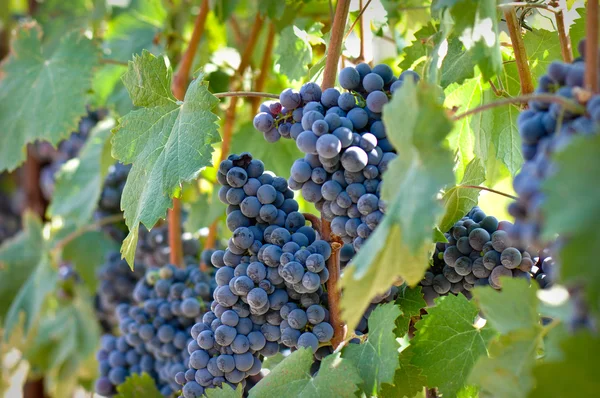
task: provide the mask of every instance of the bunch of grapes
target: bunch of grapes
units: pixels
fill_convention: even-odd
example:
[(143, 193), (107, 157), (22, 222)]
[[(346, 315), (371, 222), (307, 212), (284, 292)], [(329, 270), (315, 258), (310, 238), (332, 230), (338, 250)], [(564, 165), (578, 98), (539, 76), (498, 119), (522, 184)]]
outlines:
[[(122, 213), (121, 206), (121, 199), (126, 181), (129, 173), (131, 169), (131, 165), (124, 165), (121, 163), (114, 163), (109, 169), (104, 181), (103, 187), (94, 216), (97, 220)], [(123, 241), (127, 234), (127, 228), (123, 220), (122, 222), (111, 224), (103, 227), (103, 230), (109, 234), (115, 241)]]
[[(136, 260), (151, 267), (161, 267), (168, 264), (170, 256), (169, 237), (168, 225), (164, 224), (153, 228), (149, 231), (144, 227), (140, 225), (138, 245), (136, 252)], [(190, 232), (183, 232), (182, 238), (184, 261), (187, 264), (198, 263), (200, 249), (200, 243)]]
[(90, 111), (87, 115), (80, 120), (78, 131), (72, 133), (70, 137), (59, 144), (57, 150), (49, 142), (39, 142), (35, 144), (34, 149), (38, 160), (43, 164), (40, 174), (40, 185), (44, 198), (49, 201), (53, 195), (56, 177), (55, 176), (64, 163), (71, 159), (76, 158), (86, 141), (92, 128), (105, 117), (105, 111)]
[(21, 224), (21, 219), (19, 206), (20, 198), (19, 199), (20, 192), (4, 185), (9, 185), (11, 175), (4, 173), (0, 175), (0, 245), (7, 239), (15, 235), (20, 230)]
[(406, 78), (418, 81), (419, 77), (414, 71), (405, 71), (397, 79), (388, 65), (380, 64), (371, 69), (369, 65), (362, 63), (354, 67), (347, 67), (340, 72), (339, 81), (345, 92), (332, 88), (322, 91), (316, 83), (304, 84), (298, 93), (290, 88), (283, 91), (278, 102), (268, 102), (263, 104), (254, 119), (254, 127), (262, 133), (267, 141), (274, 142), (281, 137), (294, 139), (298, 147), (306, 156), (293, 164), (288, 182), (292, 189), (301, 190), (304, 199), (315, 204), (325, 219), (331, 222), (332, 232), (348, 243), (352, 242), (355, 249), (359, 249), (381, 221), (386, 205), (380, 200), (381, 176), (386, 170), (390, 161), (396, 157), (395, 151), (388, 139), (381, 118), (382, 109), (393, 92), (402, 86)]
[[(126, 343), (138, 352), (142, 352), (149, 357), (144, 364), (133, 361), (133, 365), (140, 365), (134, 369), (149, 373), (154, 379), (161, 393), (165, 396), (169, 396), (179, 388), (174, 381), (174, 375), (187, 367), (190, 355), (186, 349), (191, 341), (191, 330), (193, 325), (201, 320), (207, 309), (212, 293), (210, 275), (203, 273), (196, 264), (180, 269), (170, 264), (159, 268), (147, 268), (144, 277), (139, 280), (133, 291), (133, 303), (118, 305), (116, 311), (119, 323), (119, 329)], [(134, 370), (120, 369), (119, 378), (108, 378), (114, 390)], [(107, 382), (103, 378), (103, 387)]]
[(476, 286), (490, 285), (495, 289), (501, 289), (501, 277), (521, 277), (530, 280), (534, 262), (529, 252), (513, 245), (508, 232), (514, 226), (508, 221), (498, 221), (494, 216), (488, 216), (478, 207), (474, 207), (468, 214), (459, 221), (445, 235), (449, 243), (437, 243), (433, 258), (433, 263), (421, 282), (424, 295), (430, 305), (435, 297), (450, 293), (457, 294), (462, 293), (470, 298), (470, 291)]
[(326, 242), (319, 239), (314, 229), (305, 225), (306, 221), (301, 213), (286, 180), (264, 172), (264, 164), (247, 154), (233, 155), (219, 165), (218, 180), (223, 186), (218, 195), (228, 205), (226, 225), (233, 234), (226, 250), (216, 250), (211, 257), (212, 264), (218, 268), (215, 277), (217, 284), (211, 309), (191, 331), (194, 340), (188, 348), (191, 354), (188, 371), (176, 374), (176, 381), (183, 386), (183, 397), (199, 397), (207, 389), (227, 383), (234, 387), (240, 383), (245, 386), (247, 377), (258, 374), (262, 367), (261, 356), (270, 356), (277, 353), (281, 344), (291, 348), (310, 347), (316, 352), (320, 346), (329, 343), (333, 335), (333, 327), (328, 323), (329, 315), (326, 306), (327, 297), (322, 286), (329, 278), (326, 262), (331, 255), (331, 246)]
[(571, 64), (555, 61), (548, 67), (547, 74), (539, 78), (537, 93), (551, 93), (586, 106), (586, 114), (578, 114), (565, 110), (560, 104), (538, 101), (530, 101), (528, 110), (521, 112), (518, 119), (518, 126), (522, 142), (522, 149), (525, 162), (522, 169), (513, 182), (514, 188), (519, 198), (509, 206), (509, 213), (517, 219), (512, 232), (513, 237), (524, 243), (533, 245), (540, 250), (548, 243), (540, 241), (540, 235), (543, 219), (541, 212), (544, 196), (540, 189), (542, 182), (556, 171), (556, 166), (552, 160), (553, 154), (565, 148), (577, 135), (594, 135), (599, 133), (600, 113), (600, 95), (593, 95), (585, 104), (580, 99), (586, 96), (579, 96), (583, 86), (585, 70), (584, 55), (585, 42), (581, 41), (578, 47), (582, 57), (577, 59)]

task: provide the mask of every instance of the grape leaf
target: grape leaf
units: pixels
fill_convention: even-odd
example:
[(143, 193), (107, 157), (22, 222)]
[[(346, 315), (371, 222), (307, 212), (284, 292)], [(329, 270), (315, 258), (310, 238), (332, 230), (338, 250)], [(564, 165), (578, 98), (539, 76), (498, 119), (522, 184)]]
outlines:
[(443, 231), (447, 231), (453, 226), (455, 222), (459, 220), (466, 214), (477, 204), (478, 198), (480, 193), (478, 189), (466, 188), (460, 186), (473, 185), (479, 185), (485, 181), (485, 171), (481, 162), (478, 158), (474, 158), (467, 166), (462, 180), (459, 186), (455, 186), (449, 189), (444, 193), (443, 200), (445, 208), (445, 213), (439, 225), (439, 229)]
[(41, 260), (44, 242), (43, 243), (42, 224), (40, 220), (34, 213), (26, 212), (23, 219), (23, 230), (13, 237), (5, 241), (0, 248), (0, 319), (4, 318), (19, 290), (34, 271)]
[(420, 281), (428, 265), (429, 253), (431, 249), (431, 234), (442, 207), (435, 197), (443, 187), (453, 182), (451, 154), (444, 144), (446, 134), (450, 132), (452, 125), (443, 108), (438, 102), (437, 90), (423, 83), (417, 86), (409, 79), (394, 95), (392, 101), (384, 107), (383, 118), (389, 138), (397, 149), (398, 157), (392, 161), (383, 177), (382, 197), (387, 203), (386, 216), (346, 269), (342, 278), (344, 293), (341, 300), (342, 314), (350, 331), (354, 328), (373, 297), (386, 291), (399, 276), (412, 286)]
[[(491, 159), (498, 158), (505, 164), (512, 175), (515, 175), (520, 168), (523, 162), (521, 151), (521, 142), (517, 124), (517, 118), (520, 111), (518, 107), (513, 105), (495, 107), (479, 113), (472, 117), (471, 127), (475, 133), (475, 154), (482, 159)], [(482, 104), (492, 102), (497, 97), (489, 90), (483, 93)]]
[(170, 197), (177, 196), (182, 183), (194, 179), (202, 168), (211, 164), (212, 145), (220, 140), (217, 129), (218, 117), (211, 112), (219, 100), (211, 94), (200, 76), (189, 85), (183, 102), (175, 99), (170, 90), (172, 71), (163, 58), (157, 58), (145, 50), (141, 56), (135, 56), (123, 78), (134, 105), (140, 107), (121, 118), (113, 136), (113, 156), (126, 164), (133, 163), (123, 194), (121, 204), (130, 233), (123, 243), (121, 253), (132, 267), (138, 236), (138, 227), (141, 222), (150, 229), (163, 216), (172, 202)]
[(124, 383), (117, 387), (118, 394), (114, 398), (162, 398), (163, 396), (158, 390), (152, 377), (146, 373), (141, 374), (135, 374), (135, 373), (126, 378)]
[(98, 267), (105, 263), (106, 253), (118, 250), (117, 243), (107, 235), (100, 231), (87, 231), (70, 242), (64, 247), (62, 255), (64, 260), (72, 262), (74, 268), (82, 279), (85, 284), (92, 292), (96, 290), (97, 282), (96, 272)]
[(65, 164), (57, 175), (52, 201), (47, 212), (50, 217), (60, 217), (64, 222), (80, 226), (90, 221), (97, 205), (102, 189), (102, 185), (111, 161), (114, 161), (110, 155), (110, 148), (109, 139), (111, 135), (111, 129), (114, 125), (114, 120), (109, 119), (99, 123), (93, 130), (77, 158), (71, 160)]
[(510, 398), (526, 396), (533, 386), (534, 382), (532, 371), (536, 361), (537, 350), (541, 342), (541, 327), (513, 331), (491, 342), (489, 349), (490, 357), (480, 357), (476, 363), (469, 377), (469, 382), (478, 385), (483, 392), (490, 396)]
[(577, 56), (579, 51), (577, 51), (579, 42), (586, 37), (585, 20), (585, 8), (580, 10), (576, 10), (573, 12), (574, 16), (578, 16), (578, 18), (574, 19), (573, 24), (569, 28), (569, 35), (570, 37), (574, 55)]
[(291, 80), (300, 80), (308, 73), (308, 66), (312, 60), (312, 48), (309, 42), (309, 38), (307, 32), (295, 26), (288, 26), (281, 31), (279, 42), (275, 49), (275, 65), (278, 69), (278, 72), (286, 76)]
[(46, 140), (55, 145), (77, 128), (80, 117), (86, 114), (86, 93), (91, 89), (93, 70), (98, 62), (98, 50), (95, 43), (86, 38), (79, 32), (73, 32), (65, 35), (54, 51), (50, 51), (41, 43), (41, 30), (36, 24), (27, 24), (18, 29), (11, 47), (11, 54), (2, 65), (3, 79), (0, 80), (0, 130), (4, 132), (0, 137), (0, 170), (13, 170), (25, 160), (25, 145), (36, 140)]
[(439, 31), (430, 23), (419, 30), (414, 34), (415, 39), (410, 46), (404, 48), (403, 51), (404, 57), (399, 66), (402, 70), (406, 70), (416, 68), (416, 66), (424, 62), (427, 56), (433, 47), (432, 37)]
[(502, 282), (502, 291), (495, 290), (491, 286), (483, 287), (476, 287), (473, 291), (473, 295), (488, 322), (501, 334), (505, 334), (522, 329), (531, 329), (536, 327), (539, 323), (539, 318), (537, 310), (538, 304), (536, 284), (529, 284), (527, 280), (520, 278), (504, 278)]
[(533, 398), (544, 397), (570, 397), (595, 396), (600, 388), (600, 380), (597, 374), (596, 360), (600, 354), (600, 340), (598, 336), (592, 335), (588, 332), (580, 332), (563, 341), (561, 345), (564, 355), (564, 359), (560, 361), (539, 363), (533, 370), (535, 378), (535, 388), (529, 396)]
[(349, 344), (343, 351), (343, 357), (355, 366), (362, 380), (361, 389), (370, 396), (376, 395), (381, 388), (382, 383), (392, 383), (395, 370), (398, 365), (399, 355), (398, 351), (399, 345), (394, 334), (395, 322), (401, 312), (394, 303), (387, 303), (376, 307), (368, 319), (369, 334), (367, 340), (361, 344)]
[(410, 363), (413, 354), (412, 353), (410, 347), (401, 352), (399, 366), (395, 373), (394, 377), (393, 384), (383, 384), (381, 394), (382, 397), (396, 397), (400, 398), (405, 397), (413, 397), (422, 390), (426, 383), (426, 379), (421, 373), (420, 369)]
[(534, 29), (531, 31), (527, 31), (523, 38), (532, 77), (534, 82), (538, 80), (541, 76), (545, 74), (551, 62), (562, 59), (560, 41), (556, 39), (557, 33), (542, 29)]
[(301, 348), (291, 354), (279, 364), (265, 377), (250, 390), (249, 398), (264, 398), (288, 396), (301, 398), (324, 397), (334, 397), (353, 396), (361, 380), (351, 361), (341, 358), (339, 353), (327, 356), (322, 362), (319, 373), (312, 379), (309, 371), (313, 363), (313, 353), (311, 348)]
[(428, 381), (428, 387), (438, 387), (441, 393), (453, 397), (463, 387), (472, 368), (479, 357), (487, 355), (487, 346), (490, 340), (495, 336), (496, 332), (487, 324), (481, 329), (476, 328), (473, 323), (478, 313), (478, 308), (461, 294), (456, 296), (450, 295), (436, 299), (436, 306), (428, 309), (429, 314), (424, 316), (415, 326), (417, 331), (412, 341), (414, 355), (411, 363), (420, 367)]
[[(574, 139), (564, 151), (555, 154), (556, 172), (543, 183), (542, 190), (546, 198), (541, 207), (545, 221), (542, 232), (546, 240), (553, 240), (556, 233), (563, 239), (558, 252), (558, 260), (560, 264), (560, 277), (562, 283), (580, 283), (585, 289), (590, 306), (594, 309), (598, 308), (600, 293), (597, 287), (600, 283), (600, 270), (595, 265), (596, 249), (600, 243), (600, 234), (595, 222), (600, 216), (600, 208), (598, 204), (600, 197), (600, 187), (596, 184), (590, 184), (590, 174), (596, 167), (600, 167), (600, 159), (597, 154), (600, 149), (600, 136), (580, 137)], [(565, 203), (577, 203), (577, 206), (565, 206)]]
[(473, 78), (474, 74), (474, 63), (471, 54), (465, 50), (461, 42), (456, 38), (452, 38), (448, 40), (447, 53), (443, 60), (441, 69), (442, 71), (440, 85), (445, 88), (452, 84), (462, 84), (467, 79)]
[(455, 23), (454, 31), (470, 54), (473, 60), (480, 68), (483, 77), (486, 81), (501, 72), (502, 64), (502, 59), (500, 49), (497, 21), (497, 13), (496, 9), (497, 5), (495, 0), (441, 0), (434, 3), (431, 11), (438, 12), (447, 7), (450, 11)]
[(415, 317), (420, 315), (421, 309), (426, 307), (426, 303), (423, 297), (420, 285), (413, 288), (403, 285), (399, 290), (398, 296), (396, 300), (396, 305), (401, 309), (401, 315), (396, 320), (396, 337), (403, 337), (408, 332), (410, 323), (411, 317)]
[(230, 386), (224, 383), (221, 388), (210, 388), (205, 390), (205, 395), (209, 398), (242, 398), (243, 394), (243, 388), (240, 383), (235, 390)]

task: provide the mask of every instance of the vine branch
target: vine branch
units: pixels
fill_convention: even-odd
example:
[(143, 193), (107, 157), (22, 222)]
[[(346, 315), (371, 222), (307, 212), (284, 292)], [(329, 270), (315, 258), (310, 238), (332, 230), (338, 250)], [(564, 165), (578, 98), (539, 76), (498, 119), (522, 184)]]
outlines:
[(577, 103), (566, 98), (551, 94), (541, 93), (543, 94), (531, 94), (503, 99), (482, 105), (464, 112), (453, 117), (454, 122), (469, 116), (497, 107), (512, 104), (521, 104), (533, 100), (547, 102), (552, 102), (560, 104), (564, 109), (577, 114), (581, 114), (585, 113), (585, 108)]
[(594, 93), (598, 93), (598, 36), (599, 32), (598, 25), (600, 15), (599, 12), (599, 5), (597, 0), (588, 1), (586, 7), (586, 24), (585, 67), (585, 85), (586, 89)]
[(280, 99), (278, 94), (259, 92), (253, 91), (228, 91), (230, 92), (215, 93), (214, 96), (218, 98), (235, 97), (248, 97), (261, 98), (265, 98)]
[(460, 185), (456, 187), (458, 188), (475, 189), (487, 191), (506, 197), (517, 201), (518, 197), (509, 194), (496, 190), (482, 186), (468, 185)]
[(519, 24), (514, 7), (510, 7), (508, 8), (503, 8), (503, 12), (511, 39), (519, 76), (521, 90), (521, 94), (529, 94), (535, 91), (530, 69), (528, 64), (527, 55)]
[[(203, 34), (206, 20), (209, 10), (209, 0), (202, 0), (200, 11), (195, 20), (192, 35), (172, 83), (172, 90), (175, 97), (179, 100), (183, 100), (189, 80), (190, 71), (201, 38)], [(168, 212), (168, 234), (170, 253), (169, 262), (177, 266), (182, 266), (183, 260), (183, 248), (181, 236), (181, 204), (179, 198), (173, 198), (173, 207)]]
[(323, 75), (322, 88), (324, 90), (333, 87), (336, 79), (338, 64), (341, 53), (341, 48), (344, 36), (344, 32), (350, 5), (350, 0), (338, 0), (334, 16), (331, 32), (329, 45), (327, 49), (327, 55), (326, 64)]
[(321, 222), (318, 217), (310, 213), (302, 213), (306, 220), (310, 221), (313, 229), (315, 229), (321, 236)]
[(572, 49), (571, 42), (568, 29), (565, 25), (564, 14), (562, 10), (555, 13), (555, 17), (561, 50), (562, 57), (564, 62), (571, 63), (573, 62), (573, 54)]

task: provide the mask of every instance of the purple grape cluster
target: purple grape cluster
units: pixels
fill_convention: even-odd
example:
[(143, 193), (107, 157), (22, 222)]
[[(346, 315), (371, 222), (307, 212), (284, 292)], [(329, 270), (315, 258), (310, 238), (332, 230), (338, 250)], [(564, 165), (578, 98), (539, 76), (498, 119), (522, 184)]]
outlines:
[[(131, 169), (131, 165), (124, 165), (117, 162), (109, 168), (108, 173), (105, 178), (102, 190), (94, 216), (97, 220), (122, 213), (121, 206), (121, 199), (126, 181), (129, 173)], [(109, 234), (115, 241), (121, 241), (125, 239), (128, 231), (124, 221), (112, 224), (103, 227), (103, 230)]]
[(343, 68), (339, 76), (339, 82), (346, 91), (342, 92), (334, 88), (323, 90), (316, 83), (305, 83), (299, 92), (289, 89), (282, 91), (278, 102), (268, 102), (263, 104), (254, 119), (254, 127), (263, 134), (267, 141), (274, 142), (281, 137), (294, 139), (299, 148), (306, 156), (294, 162), (288, 182), (291, 189), (301, 191), (305, 200), (314, 203), (325, 219), (331, 222), (332, 232), (358, 250), (380, 222), (386, 208), (380, 199), (381, 177), (386, 170), (390, 161), (396, 157), (395, 151), (387, 136), (381, 117), (382, 109), (393, 92), (401, 86), (407, 77), (418, 81), (419, 77), (414, 71), (405, 71), (397, 79), (389, 66), (382, 64), (373, 67), (362, 63), (354, 67)]
[[(153, 228), (149, 231), (143, 226), (140, 226), (138, 243), (136, 251), (136, 261), (151, 267), (161, 267), (169, 263), (170, 254), (168, 225), (164, 224)], [(201, 249), (199, 241), (191, 233), (185, 232), (182, 235), (183, 252), (185, 264), (194, 264), (199, 262), (199, 256)]]
[(264, 171), (264, 164), (247, 154), (232, 155), (220, 164), (217, 178), (222, 185), (218, 195), (224, 203), (228, 204), (226, 225), (232, 234), (226, 250), (215, 250), (210, 260), (218, 269), (215, 275), (217, 284), (211, 309), (191, 330), (192, 341), (188, 347), (190, 354), (189, 369), (176, 375), (176, 382), (183, 386), (182, 395), (186, 398), (201, 396), (208, 389), (227, 383), (233, 387), (246, 384), (246, 378), (258, 374), (262, 366), (261, 358), (274, 355), (279, 352), (280, 344), (291, 348), (310, 347), (317, 353), (320, 345), (327, 345), (333, 336), (333, 327), (328, 323), (327, 296), (322, 287), (329, 277), (326, 262), (331, 255), (331, 246), (319, 238), (314, 229), (306, 224), (286, 180)]
[(463, 293), (466, 297), (471, 297), (470, 291), (476, 286), (490, 285), (495, 289), (501, 289), (501, 277), (519, 277), (531, 280), (533, 274), (539, 281), (542, 288), (546, 285), (543, 277), (537, 277), (538, 268), (534, 266), (535, 260), (528, 251), (515, 245), (510, 238), (508, 232), (513, 226), (509, 221), (498, 221), (494, 216), (487, 216), (477, 205), (464, 217), (459, 221), (445, 235), (448, 243), (437, 243), (431, 266), (420, 283), (425, 297), (429, 305), (433, 304), (434, 298), (451, 293), (456, 294)]
[[(589, 136), (598, 134), (600, 119), (600, 95), (593, 95), (585, 105), (586, 114), (577, 114), (563, 109), (561, 104), (538, 101), (530, 101), (528, 110), (521, 112), (518, 119), (518, 126), (522, 142), (522, 149), (525, 162), (519, 174), (514, 178), (513, 185), (519, 198), (508, 207), (509, 213), (517, 219), (511, 233), (512, 237), (539, 250), (544, 248), (549, 242), (542, 242), (540, 236), (543, 220), (541, 212), (544, 196), (540, 188), (544, 180), (557, 171), (552, 159), (553, 154), (567, 147), (577, 135)], [(585, 41), (579, 43), (579, 52), (583, 55), (571, 64), (556, 61), (550, 64), (546, 74), (539, 79), (537, 93), (554, 94), (575, 102), (580, 102), (577, 92), (584, 86), (585, 65), (584, 58)]]
[(138, 281), (133, 291), (133, 302), (119, 304), (116, 309), (120, 332), (126, 344), (138, 354), (137, 361), (126, 361), (131, 365), (128, 369), (121, 360), (117, 364), (119, 377), (111, 377), (110, 370), (104, 373), (101, 365), (101, 377), (96, 384), (98, 393), (106, 395), (108, 383), (112, 386), (110, 390), (114, 394), (117, 385), (121, 384), (131, 373), (142, 372), (150, 373), (163, 396), (170, 396), (179, 389), (174, 380), (175, 374), (186, 369), (190, 355), (186, 349), (192, 340), (190, 336), (193, 325), (202, 320), (212, 296), (211, 277), (199, 270), (198, 265), (194, 264), (181, 269), (169, 264), (160, 268), (147, 267), (144, 277)]

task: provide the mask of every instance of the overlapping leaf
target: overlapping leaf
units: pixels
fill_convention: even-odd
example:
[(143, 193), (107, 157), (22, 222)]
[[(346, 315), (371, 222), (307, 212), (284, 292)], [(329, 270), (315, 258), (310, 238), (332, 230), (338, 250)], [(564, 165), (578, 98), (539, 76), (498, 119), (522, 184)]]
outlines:
[(93, 68), (98, 64), (98, 50), (96, 44), (83, 36), (81, 32), (73, 32), (64, 36), (55, 49), (49, 49), (42, 42), (40, 28), (33, 23), (19, 28), (12, 44), (12, 53), (2, 66), (0, 85), (0, 130), (4, 133), (0, 134), (0, 170), (13, 170), (25, 160), (25, 145), (36, 140), (45, 140), (55, 144), (66, 137), (77, 128), (79, 118), (86, 114), (86, 94), (92, 87)]
[(275, 65), (279, 68), (279, 72), (287, 77), (291, 80), (300, 80), (307, 74), (308, 66), (312, 61), (312, 49), (307, 32), (295, 26), (288, 26), (281, 31), (281, 35), (278, 43), (275, 49)]
[(201, 76), (190, 84), (183, 101), (176, 101), (170, 90), (172, 72), (163, 59), (144, 51), (143, 55), (134, 57), (123, 79), (135, 106), (140, 107), (120, 119), (113, 138), (113, 156), (126, 164), (133, 163), (123, 194), (122, 206), (130, 233), (123, 243), (122, 254), (132, 267), (138, 236), (138, 227), (141, 222), (150, 228), (164, 215), (171, 204), (171, 198), (178, 195), (182, 183), (194, 179), (202, 168), (211, 164), (212, 145), (220, 140), (217, 130), (217, 117), (212, 112), (218, 101), (208, 90)]

